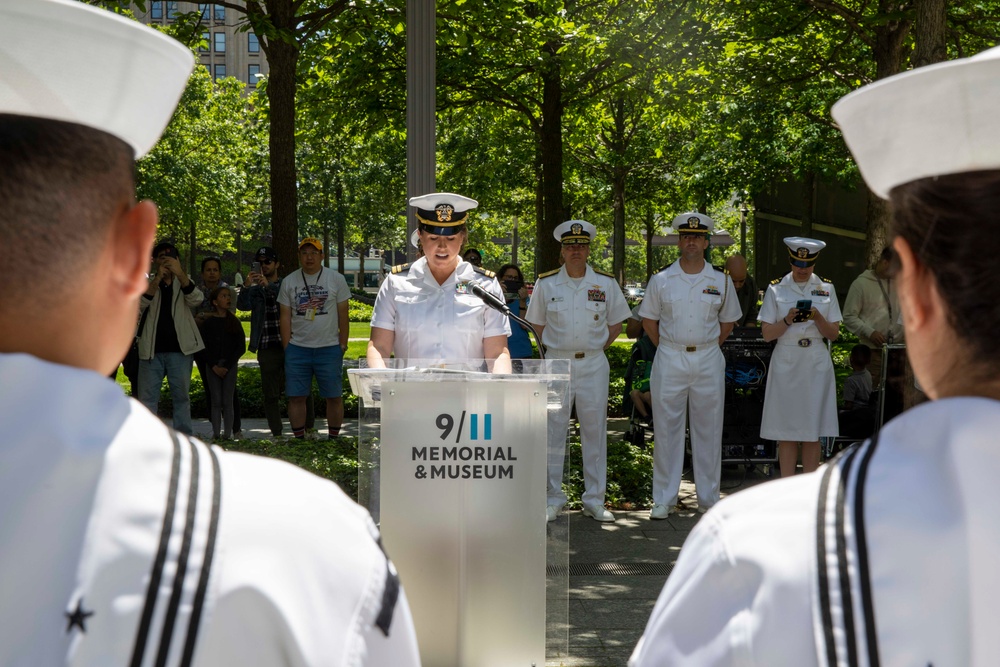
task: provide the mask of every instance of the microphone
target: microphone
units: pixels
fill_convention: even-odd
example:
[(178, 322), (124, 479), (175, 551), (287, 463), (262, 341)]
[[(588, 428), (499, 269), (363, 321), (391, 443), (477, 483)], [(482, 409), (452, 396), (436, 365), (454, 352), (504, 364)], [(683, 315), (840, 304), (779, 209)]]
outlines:
[(511, 314), (510, 310), (506, 303), (494, 295), (484, 289), (476, 283), (471, 283), (471, 292), (482, 300), (485, 304), (494, 309), (497, 310), (505, 315), (510, 316)]

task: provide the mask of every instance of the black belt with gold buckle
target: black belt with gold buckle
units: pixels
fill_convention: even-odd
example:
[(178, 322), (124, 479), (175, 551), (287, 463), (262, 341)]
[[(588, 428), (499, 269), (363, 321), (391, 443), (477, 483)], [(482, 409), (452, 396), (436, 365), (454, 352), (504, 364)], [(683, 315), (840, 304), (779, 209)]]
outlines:
[(585, 358), (586, 355), (585, 352), (578, 352), (573, 356), (577, 359), (580, 359)]
[(686, 346), (685, 348), (685, 352), (694, 352), (698, 350), (698, 346)]

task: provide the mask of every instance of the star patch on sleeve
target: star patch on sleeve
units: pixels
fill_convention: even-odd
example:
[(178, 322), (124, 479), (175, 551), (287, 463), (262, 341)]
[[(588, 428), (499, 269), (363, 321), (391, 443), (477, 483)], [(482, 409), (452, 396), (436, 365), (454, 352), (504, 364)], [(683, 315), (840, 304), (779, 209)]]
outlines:
[(70, 633), (74, 627), (79, 628), (81, 633), (86, 633), (85, 621), (89, 617), (94, 615), (95, 611), (85, 611), (82, 596), (78, 601), (75, 610), (63, 612), (67, 619), (66, 634)]

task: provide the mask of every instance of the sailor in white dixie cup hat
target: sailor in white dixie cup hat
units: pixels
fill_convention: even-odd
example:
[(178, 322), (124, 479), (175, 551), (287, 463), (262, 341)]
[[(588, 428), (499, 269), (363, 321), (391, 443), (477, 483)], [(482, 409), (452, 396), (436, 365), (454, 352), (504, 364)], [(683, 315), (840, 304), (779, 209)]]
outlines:
[(165, 35), (109, 12), (68, 0), (3, 0), (0, 4), (0, 230), (5, 269), (17, 275), (0, 301), (0, 373), (6, 389), (0, 410), (4, 433), (0, 454), (0, 665), (113, 665), (419, 665), (419, 657), (407, 602), (369, 516), (334, 484), (286, 464), (209, 447), (172, 430), (108, 379), (132, 341), (157, 221), (155, 204), (135, 201), (134, 160), (155, 145), (185, 87), (195, 59), (189, 49)]
[(861, 88), (835, 104), (832, 111), (870, 189), (891, 201), (893, 216), (890, 227), (908, 355), (921, 386), (931, 399), (886, 423), (873, 440), (848, 450), (816, 473), (768, 483), (731, 496), (706, 516), (690, 535), (631, 660), (632, 667), (668, 664), (729, 665), (962, 665), (982, 667), (1000, 664), (1000, 635), (995, 630), (1000, 584), (1000, 508), (996, 501), (1000, 422), (1000, 350), (996, 343), (1000, 310), (983, 277), (994, 274), (1000, 243), (1000, 48), (976, 56), (921, 68)]
[(772, 281), (765, 293), (759, 316), (764, 339), (777, 341), (768, 369), (760, 437), (778, 442), (778, 456), (782, 477), (795, 474), (800, 446), (804, 472), (811, 472), (819, 466), (821, 438), (839, 435), (834, 368), (826, 340), (837, 339), (842, 318), (834, 284), (814, 273), (816, 259), (826, 245), (823, 241), (801, 237), (784, 238), (791, 269), (784, 277)]
[(683, 468), (685, 433), (689, 425), (699, 510), (705, 511), (720, 500), (721, 446), (725, 391), (725, 360), (720, 346), (731, 332), (742, 313), (731, 279), (721, 270), (709, 264), (704, 258), (715, 223), (709, 216), (694, 211), (676, 216), (672, 228), (679, 236), (680, 258), (650, 278), (639, 312), (645, 331), (657, 348), (650, 377), (653, 418), (656, 425), (657, 445), (654, 449), (653, 502), (649, 519), (665, 519), (676, 507)]
[(478, 205), (475, 200), (452, 193), (433, 193), (410, 199), (410, 205), (416, 209), (419, 242), (425, 254), (411, 264), (394, 266), (380, 287), (373, 311), (371, 337), (368, 345), (367, 360), (370, 367), (383, 367), (390, 356), (408, 360), (461, 361), (472, 359), (486, 359), (492, 372), (511, 372), (507, 340), (510, 330), (507, 317), (488, 306), (470, 290), (472, 285), (478, 285), (502, 301), (503, 293), (493, 272), (472, 265), (462, 259), (460, 252), (468, 237), (467, 226), (470, 214)]
[(535, 328), (545, 347), (547, 358), (571, 360), (570, 396), (558, 414), (549, 413), (549, 467), (547, 519), (554, 522), (567, 500), (562, 486), (566, 434), (574, 401), (580, 426), (585, 490), (582, 496), (583, 514), (602, 522), (613, 522), (616, 518), (605, 508), (607, 441), (607, 406), (609, 382), (609, 365), (604, 352), (618, 336), (630, 312), (620, 287), (613, 276), (594, 270), (587, 262), (596, 229), (590, 222), (570, 219), (554, 229), (554, 236), (561, 244), (562, 268), (538, 275), (525, 317)]

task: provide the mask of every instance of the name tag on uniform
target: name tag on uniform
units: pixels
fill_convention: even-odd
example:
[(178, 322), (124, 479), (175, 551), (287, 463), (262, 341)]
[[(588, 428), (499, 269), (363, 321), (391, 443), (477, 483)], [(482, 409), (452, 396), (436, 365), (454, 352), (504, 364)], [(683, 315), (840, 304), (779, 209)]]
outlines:
[(469, 282), (460, 282), (456, 284), (456, 293), (461, 294), (467, 294), (471, 293), (471, 288)]
[(595, 288), (596, 289), (588, 289), (588, 301), (599, 302), (606, 302), (606, 294), (604, 290)]
[(550, 302), (560, 302), (564, 301), (564, 298), (562, 297), (552, 297), (551, 299), (550, 297)]
[(703, 290), (703, 294), (717, 295), (721, 295), (719, 289), (715, 286), (710, 286)]
[(818, 296), (829, 297), (830, 295), (829, 291), (821, 290), (816, 289), (818, 290), (812, 290), (811, 295), (816, 296)]

